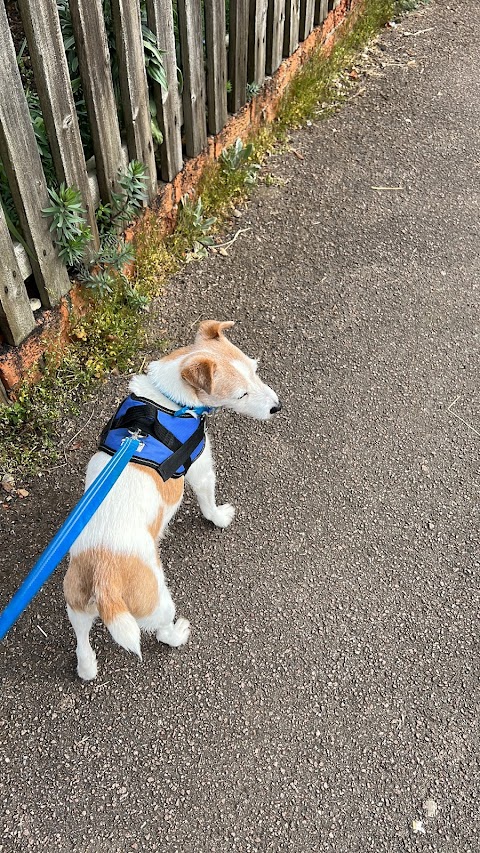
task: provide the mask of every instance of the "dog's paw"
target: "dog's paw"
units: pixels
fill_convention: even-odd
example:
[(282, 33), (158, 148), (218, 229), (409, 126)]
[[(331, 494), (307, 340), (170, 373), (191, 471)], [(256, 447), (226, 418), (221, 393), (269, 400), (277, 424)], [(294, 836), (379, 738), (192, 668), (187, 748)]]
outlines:
[(156, 636), (158, 641), (162, 642), (172, 647), (178, 647), (183, 645), (188, 641), (190, 634), (190, 623), (184, 618), (179, 617), (176, 622), (157, 630)]
[(77, 673), (80, 678), (85, 681), (89, 681), (95, 679), (97, 675), (97, 666), (96, 657), (94, 656), (87, 660), (83, 660), (78, 662)]
[(225, 528), (230, 525), (235, 515), (235, 508), (230, 504), (227, 503), (220, 506), (217, 506), (210, 519), (214, 525), (220, 528)]

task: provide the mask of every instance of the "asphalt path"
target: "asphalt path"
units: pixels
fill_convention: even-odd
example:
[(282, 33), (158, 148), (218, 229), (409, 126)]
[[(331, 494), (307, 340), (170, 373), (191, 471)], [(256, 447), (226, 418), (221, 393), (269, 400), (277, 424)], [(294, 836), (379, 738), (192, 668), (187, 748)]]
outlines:
[[(439, 853), (477, 853), (479, 848), (478, 685), (478, 289), (480, 277), (480, 18), (477, 0), (437, 2), (382, 35), (381, 47), (368, 57), (355, 93), (339, 114), (294, 133), (289, 150), (271, 157), (263, 171), (271, 174), (226, 236), (245, 228), (226, 253), (185, 267), (156, 306), (151, 326), (174, 345), (188, 343), (199, 318), (236, 319), (230, 338), (260, 362), (260, 372), (284, 401), (283, 413), (265, 425), (222, 412), (210, 422), (218, 473), (218, 498), (235, 504), (238, 513), (229, 530), (219, 532), (201, 518), (192, 497), (187, 497), (161, 548), (165, 570), (179, 612), (193, 623), (191, 640), (184, 649), (170, 650), (145, 637), (143, 663), (116, 647), (100, 624), (92, 633), (100, 664), (97, 681), (85, 685), (75, 677), (74, 639), (65, 615), (58, 570), (0, 648), (0, 801), (3, 829), (0, 851), (211, 853), (401, 853), (418, 850)], [(100, 429), (125, 391), (126, 380), (118, 377), (102, 387), (76, 422), (65, 423), (65, 443), (82, 430), (61, 465), (26, 483), (28, 495), (0, 513), (2, 601), (6, 600), (81, 494), (83, 471)]]

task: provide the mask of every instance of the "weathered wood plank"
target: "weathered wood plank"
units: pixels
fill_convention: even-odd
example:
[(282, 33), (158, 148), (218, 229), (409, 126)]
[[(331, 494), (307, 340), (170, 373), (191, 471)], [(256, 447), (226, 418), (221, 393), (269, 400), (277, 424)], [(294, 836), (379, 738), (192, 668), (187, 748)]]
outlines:
[(227, 68), (226, 35), (225, 0), (204, 0), (207, 70), (207, 91), (208, 131), (212, 134), (220, 133), (227, 121)]
[(95, 156), (96, 173), (101, 198), (105, 204), (110, 201), (110, 192), (116, 188), (116, 183), (122, 160), (121, 155), (121, 140), (112, 78), (108, 45), (101, 0), (70, 0), (70, 9), (83, 92), (89, 119)]
[(157, 118), (164, 140), (160, 147), (161, 171), (161, 176), (164, 181), (170, 181), (182, 170), (183, 162), (182, 143), (181, 139), (182, 117), (181, 100), (178, 84), (173, 12), (171, 0), (147, 0), (147, 15), (148, 25), (156, 37), (158, 48), (164, 52), (163, 61), (168, 87), (165, 91), (160, 85), (154, 82), (153, 87), (154, 98), (157, 111)]
[(285, 0), (269, 0), (268, 4), (267, 21), (266, 63), (266, 73), (270, 75), (274, 74), (282, 62), (284, 29), (285, 21)]
[(156, 168), (151, 126), (148, 90), (145, 65), (139, 0), (111, 0), (112, 15), (114, 20), (115, 35), (119, 70), (121, 96), (126, 130), (129, 158), (140, 161), (146, 167), (147, 179), (146, 189), (150, 200), (157, 192)]
[(0, 381), (0, 404), (4, 404), (8, 405), (10, 401), (9, 400), (6, 390), (1, 380)]
[(35, 325), (35, 321), (20, 269), (17, 262), (11, 238), (8, 229), (1, 204), (0, 205), (0, 256), (1, 260), (0, 273), (0, 328), (8, 344), (19, 345), (33, 329)]
[(4, 6), (0, 2), (0, 43), (2, 47), (2, 61), (0, 65), (0, 157), (5, 168), (26, 241), (30, 248), (32, 269), (44, 306), (54, 306), (70, 288), (67, 272), (53, 245), (47, 220), (42, 216), (41, 210), (49, 205), (49, 198), (35, 138), (17, 64), (15, 51)]
[(182, 69), (184, 81), (183, 94), (183, 111), (186, 155), (190, 157), (197, 156), (207, 145), (205, 79), (203, 49), (203, 20), (201, 0), (178, 0), (177, 8), (178, 12), (180, 45), (182, 61)]
[(34, 72), (35, 81), (57, 176), (59, 180), (78, 189), (81, 193), (86, 212), (86, 218), (91, 229), (94, 243), (98, 246), (98, 233), (93, 202), (90, 195), (84, 154), (70, 80), (56, 4), (56, 0), (18, 0)]
[(249, 30), (248, 49), (247, 74), (248, 82), (261, 86), (265, 79), (266, 51), (266, 32), (267, 20), (268, 0), (250, 0)]
[(314, 23), (315, 0), (300, 0), (300, 9), (299, 32), (299, 41), (304, 41), (313, 29)]
[(231, 85), (231, 90), (228, 97), (228, 108), (231, 113), (236, 113), (246, 102), (247, 70), (248, 30), (249, 0), (230, 0), (230, 15), (228, 60), (229, 78)]
[(324, 21), (328, 15), (328, 0), (315, 0), (314, 24), (317, 26), (324, 22)]
[(299, 19), (300, 11), (299, 4), (300, 0), (286, 0), (283, 51), (284, 57), (288, 57), (294, 53), (298, 47), (299, 41)]

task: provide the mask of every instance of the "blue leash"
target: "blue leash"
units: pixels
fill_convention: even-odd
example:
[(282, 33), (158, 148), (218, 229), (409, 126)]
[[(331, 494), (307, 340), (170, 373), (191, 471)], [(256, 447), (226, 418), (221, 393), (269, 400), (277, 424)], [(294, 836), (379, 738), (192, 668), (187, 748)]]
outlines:
[(105, 498), (134, 454), (141, 445), (141, 441), (134, 436), (125, 439), (122, 445), (89, 487), (50, 543), (42, 554), (21, 586), (0, 615), (0, 642), (3, 638), (66, 554)]

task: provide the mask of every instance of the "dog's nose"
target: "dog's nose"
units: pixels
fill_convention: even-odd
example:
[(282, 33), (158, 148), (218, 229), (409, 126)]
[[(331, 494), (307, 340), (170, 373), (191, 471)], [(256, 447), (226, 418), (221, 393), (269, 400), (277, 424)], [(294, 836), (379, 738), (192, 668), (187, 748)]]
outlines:
[(279, 401), (278, 400), (278, 404), (270, 409), (270, 414), (274, 414), (278, 412), (282, 409), (282, 403)]

